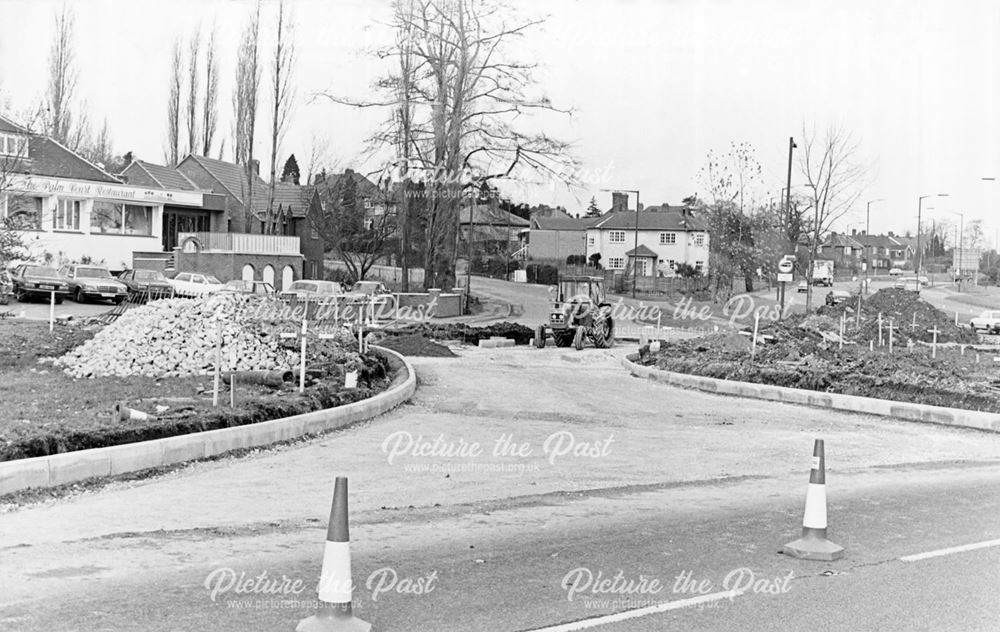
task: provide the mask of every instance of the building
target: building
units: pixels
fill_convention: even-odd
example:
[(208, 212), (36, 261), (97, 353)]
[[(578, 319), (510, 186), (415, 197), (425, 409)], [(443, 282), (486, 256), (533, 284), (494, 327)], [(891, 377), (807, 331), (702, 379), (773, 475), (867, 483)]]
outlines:
[[(516, 256), (523, 249), (531, 224), (523, 218), (498, 208), (489, 203), (478, 203), (474, 204), (463, 204), (458, 211), (460, 249), (470, 243), (470, 234), (474, 254), (484, 257), (499, 256)], [(464, 256), (466, 251), (460, 250), (460, 256)]]
[(828, 260), (833, 260), (836, 268), (859, 268), (864, 254), (864, 246), (852, 236), (840, 233), (831, 232), (819, 249), (818, 258)]
[[(210, 220), (211, 231), (222, 232), (299, 237), (300, 253), (303, 258), (302, 268), (296, 278), (322, 278), (324, 245), (312, 222), (313, 214), (323, 212), (316, 187), (281, 183), (276, 183), (273, 213), (268, 215), (269, 185), (259, 177), (256, 161), (252, 170), (253, 177), (248, 179), (247, 170), (238, 164), (190, 154), (175, 169), (197, 186), (223, 197), (221, 213)], [(247, 201), (250, 207), (247, 215)]]
[(861, 260), (868, 260), (871, 265), (871, 270), (876, 271), (882, 270), (887, 271), (893, 267), (901, 267), (914, 258), (915, 244), (910, 243), (913, 239), (906, 237), (899, 237), (890, 232), (886, 235), (881, 234), (875, 235), (869, 235), (864, 231), (855, 231), (851, 235), (862, 247)]
[(707, 273), (709, 260), (709, 233), (707, 223), (686, 207), (673, 207), (665, 204), (640, 211), (614, 210), (622, 205), (614, 206), (586, 230), (586, 253), (588, 261), (593, 254), (600, 254), (602, 267), (611, 270), (636, 270), (638, 276), (672, 276), (678, 263), (686, 263), (703, 273)]
[(530, 222), (530, 232), (528, 238), (528, 256), (534, 260), (549, 260), (564, 263), (568, 257), (574, 255), (585, 256), (587, 252), (587, 230), (602, 218), (575, 218), (564, 214), (547, 216), (533, 216)]
[(32, 259), (55, 263), (86, 261), (105, 264), (114, 271), (130, 267), (134, 252), (159, 251), (163, 249), (165, 209), (201, 211), (206, 203), (206, 192), (189, 182), (130, 182), (115, 176), (44, 135), (36, 133), (0, 117), (0, 215), (7, 218), (17, 227)]

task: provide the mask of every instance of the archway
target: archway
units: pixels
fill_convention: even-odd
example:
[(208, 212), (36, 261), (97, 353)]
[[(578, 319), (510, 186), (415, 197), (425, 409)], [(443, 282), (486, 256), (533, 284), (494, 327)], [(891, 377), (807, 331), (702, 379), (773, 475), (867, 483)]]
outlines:
[(242, 271), (242, 280), (247, 281), (253, 281), (255, 277), (255, 270), (254, 266), (248, 263), (243, 266)]

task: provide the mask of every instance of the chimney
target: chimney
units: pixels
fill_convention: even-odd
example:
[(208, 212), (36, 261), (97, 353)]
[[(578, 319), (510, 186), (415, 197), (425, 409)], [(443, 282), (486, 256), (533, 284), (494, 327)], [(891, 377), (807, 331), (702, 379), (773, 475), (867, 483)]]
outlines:
[(260, 167), (260, 163), (258, 159), (252, 159), (250, 162), (250, 168), (252, 172), (255, 176), (259, 176)]
[(888, 236), (891, 237), (895, 237), (894, 232), (892, 231), (888, 231)]
[(612, 192), (612, 212), (627, 211), (628, 209), (628, 194), (623, 192)]
[(852, 236), (857, 236), (857, 230), (856, 228), (852, 228)]

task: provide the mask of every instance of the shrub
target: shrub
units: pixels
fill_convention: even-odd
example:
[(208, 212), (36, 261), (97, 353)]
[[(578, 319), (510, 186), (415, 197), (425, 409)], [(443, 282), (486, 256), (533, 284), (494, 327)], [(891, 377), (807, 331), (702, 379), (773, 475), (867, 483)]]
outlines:
[(525, 266), (527, 282), (545, 285), (552, 285), (558, 283), (558, 269), (554, 266), (546, 264), (536, 264), (532, 263)]
[(566, 265), (578, 265), (583, 266), (587, 265), (587, 259), (586, 255), (569, 255), (566, 260)]

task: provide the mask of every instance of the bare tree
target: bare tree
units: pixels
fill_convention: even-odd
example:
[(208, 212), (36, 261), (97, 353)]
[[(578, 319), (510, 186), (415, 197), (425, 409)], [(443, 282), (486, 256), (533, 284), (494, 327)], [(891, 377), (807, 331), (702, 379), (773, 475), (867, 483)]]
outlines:
[(276, 41), (271, 66), (272, 112), (270, 174), (266, 225), (270, 233), (276, 229), (274, 202), (274, 193), (277, 180), (277, 164), (279, 147), (287, 128), (294, 90), (292, 83), (293, 68), (295, 60), (294, 28), (291, 16), (286, 15), (285, 2), (281, 0), (278, 7)]
[(47, 135), (68, 146), (73, 122), (71, 106), (77, 83), (78, 75), (75, 67), (73, 47), (75, 17), (68, 4), (64, 4), (55, 17), (55, 34), (50, 48), (49, 59), (49, 74), (44, 105), (46, 109), (45, 126)]
[(178, 165), (180, 150), (181, 110), (182, 75), (182, 56), (180, 39), (178, 37), (174, 44), (170, 73), (169, 93), (167, 107), (167, 144), (165, 152), (165, 160), (169, 166)]
[(243, 224), (245, 231), (250, 232), (253, 205), (252, 204), (256, 175), (253, 170), (254, 162), (254, 147), (261, 68), (259, 61), (260, 15), (260, 2), (258, 1), (243, 34), (238, 54), (236, 82), (233, 98), (235, 118), (234, 141), (234, 150), (235, 162), (245, 167), (247, 176), (242, 191), (244, 202)]
[[(543, 21), (527, 19), (511, 23), (511, 10), (492, 0), (398, 0), (394, 16), (397, 40), (389, 49), (379, 53), (381, 57), (402, 59), (396, 73), (377, 84), (388, 95), (379, 102), (360, 102), (326, 95), (336, 102), (359, 106), (389, 106), (393, 112), (387, 129), (374, 139), (378, 142), (402, 143), (412, 155), (405, 168), (407, 180), (422, 179), (425, 207), (423, 248), (426, 286), (450, 287), (455, 281), (458, 212), (466, 192), (477, 190), (481, 183), (495, 178), (522, 179), (539, 172), (552, 180), (562, 180), (575, 162), (569, 157), (567, 144), (539, 133), (526, 134), (514, 127), (515, 120), (533, 111), (561, 111), (537, 90), (532, 76), (536, 65), (513, 59), (515, 45), (525, 33)], [(413, 117), (403, 115), (412, 106)], [(412, 214), (404, 211), (407, 222)]]
[(217, 29), (214, 24), (206, 47), (205, 70), (205, 97), (203, 103), (202, 128), (202, 155), (209, 156), (211, 151), (216, 130), (218, 113), (217, 105), (218, 95), (218, 60), (216, 56), (216, 45)]
[(852, 134), (836, 126), (830, 126), (823, 137), (818, 137), (815, 130), (809, 131), (803, 128), (803, 149), (800, 155), (800, 167), (814, 213), (813, 224), (813, 236), (810, 252), (809, 263), (806, 269), (808, 284), (806, 306), (807, 312), (812, 306), (812, 271), (821, 237), (828, 231), (834, 222), (849, 212), (861, 194), (867, 177), (867, 168), (859, 162), (859, 147)]
[(395, 219), (391, 213), (375, 214), (367, 218), (357, 196), (357, 175), (349, 169), (331, 185), (322, 187), (322, 213), (310, 215), (310, 224), (323, 240), (325, 248), (345, 264), (351, 276), (356, 280), (363, 280), (374, 264), (382, 257), (396, 230)]
[(105, 118), (100, 130), (91, 142), (87, 144), (81, 154), (91, 162), (96, 164), (106, 170), (112, 167), (115, 160), (112, 145), (113, 143), (108, 120)]
[(188, 88), (187, 111), (187, 153), (197, 153), (199, 135), (198, 130), (199, 119), (198, 115), (199, 80), (200, 82), (199, 63), (201, 40), (201, 33), (200, 28), (192, 35), (188, 49)]
[(309, 185), (314, 184), (317, 176), (321, 170), (332, 168), (331, 162), (330, 147), (331, 143), (329, 137), (314, 134), (311, 139), (309, 152), (307, 162), (305, 166), (306, 176), (305, 182)]

